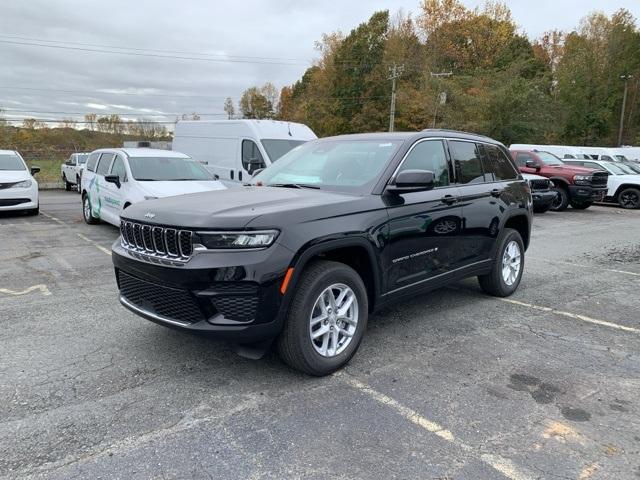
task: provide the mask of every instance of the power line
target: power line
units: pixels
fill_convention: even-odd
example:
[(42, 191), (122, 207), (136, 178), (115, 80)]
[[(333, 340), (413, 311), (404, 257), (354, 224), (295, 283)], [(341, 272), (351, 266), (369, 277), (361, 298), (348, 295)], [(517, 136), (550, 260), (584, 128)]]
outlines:
[(303, 63), (305, 64), (279, 61), (267, 61), (249, 60), (226, 58), (227, 59), (215, 58), (206, 58), (189, 56), (167, 55), (163, 55), (151, 53), (144, 53), (125, 51), (106, 50), (94, 48), (77, 47), (39, 43), (5, 40), (0, 39), (0, 43), (24, 46), (33, 46), (58, 49), (98, 53), (124, 55), (139, 57), (146, 57), (170, 59), (186, 60), (210, 62), (223, 63), (235, 63), (258, 64), (269, 65), (292, 66), (299, 66), (303, 65), (308, 66), (309, 62)]
[(267, 60), (299, 62), (306, 62), (306, 60), (298, 58), (266, 57), (258, 56), (238, 55), (216, 54), (188, 51), (155, 49), (124, 46), (119, 46), (99, 44), (76, 42), (60, 40), (53, 40), (4, 34), (0, 34), (0, 37), (37, 42), (53, 43), (70, 45), (74, 45), (86, 47), (93, 47), (122, 50), (130, 50), (142, 52), (151, 52), (172, 54), (185, 55), (193, 55), (209, 57), (221, 57), (225, 59), (229, 58), (240, 59)]
[[(4, 112), (8, 113), (13, 112), (27, 114), (33, 113), (44, 114), (76, 115), (84, 115), (94, 113), (99, 116), (108, 116), (112, 115), (125, 116), (139, 115), (156, 116), (179, 116), (184, 114), (187, 112), (173, 113), (169, 112), (165, 113), (151, 112), (78, 112), (52, 111), (27, 110), (7, 108), (1, 108), (0, 112)], [(203, 116), (226, 116), (227, 114), (223, 112), (207, 113), (203, 113), (197, 112), (198, 115)]]

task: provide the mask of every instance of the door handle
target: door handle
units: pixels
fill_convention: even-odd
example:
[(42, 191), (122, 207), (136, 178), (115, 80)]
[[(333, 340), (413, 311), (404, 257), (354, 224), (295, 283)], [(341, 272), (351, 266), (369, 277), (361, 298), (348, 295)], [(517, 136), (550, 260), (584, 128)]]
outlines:
[(446, 195), (442, 197), (441, 198), (441, 202), (445, 204), (450, 205), (458, 201), (458, 197), (456, 197), (452, 195)]
[(490, 191), (491, 196), (496, 197), (501, 197), (499, 196), (503, 193), (504, 189), (497, 189), (497, 188)]

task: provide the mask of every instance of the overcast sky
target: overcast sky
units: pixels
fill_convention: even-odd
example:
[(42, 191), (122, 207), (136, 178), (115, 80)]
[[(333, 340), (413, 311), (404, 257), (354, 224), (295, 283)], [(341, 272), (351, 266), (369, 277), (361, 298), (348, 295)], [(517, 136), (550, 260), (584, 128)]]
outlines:
[[(90, 0), (0, 0), (0, 108), (6, 118), (36, 117), (45, 119), (82, 118), (74, 113), (95, 112), (99, 114), (119, 113), (127, 118), (142, 117), (171, 121), (177, 113), (199, 112), (205, 118), (224, 118), (205, 114), (221, 113), (224, 97), (231, 96), (236, 103), (245, 88), (271, 80), (279, 88), (297, 80), (317, 54), (313, 44), (323, 33), (339, 30), (347, 33), (378, 9), (418, 13), (419, 0), (181, 0), (112, 0), (105, 2)], [(596, 9), (609, 14), (623, 7), (629, 9), (636, 18), (640, 17), (640, 0), (507, 0), (520, 31), (534, 39), (551, 28), (569, 30), (576, 27), (583, 16)], [(466, 6), (473, 7), (484, 1), (464, 0)], [(129, 54), (101, 53), (87, 50), (121, 51)]]

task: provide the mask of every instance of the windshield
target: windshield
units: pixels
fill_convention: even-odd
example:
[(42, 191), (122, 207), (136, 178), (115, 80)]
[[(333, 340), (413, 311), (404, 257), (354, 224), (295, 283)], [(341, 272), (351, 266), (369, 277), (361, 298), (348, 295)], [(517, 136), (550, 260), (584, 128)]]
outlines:
[(284, 185), (289, 186), (309, 186), (329, 190), (363, 193), (369, 191), (401, 143), (401, 141), (371, 140), (329, 140), (309, 142), (291, 151), (254, 178), (252, 183), (270, 186)]
[(78, 165), (79, 164), (85, 164), (87, 161), (89, 154), (77, 154)]
[(268, 139), (262, 139), (261, 142), (271, 162), (274, 162), (280, 158), (291, 150), (300, 145), (307, 142), (299, 140), (294, 140)]
[(18, 156), (14, 154), (0, 154), (0, 170), (9, 171), (21, 171), (26, 170), (26, 166)]
[(615, 158), (620, 161), (628, 161), (628, 159), (623, 155), (614, 155)]
[(564, 164), (565, 163), (556, 156), (548, 152), (543, 151), (539, 151), (537, 152), (536, 152), (539, 157), (544, 163), (546, 165), (557, 165), (559, 166)]
[(199, 164), (188, 158), (170, 157), (129, 157), (129, 165), (134, 179), (141, 181), (174, 181), (211, 180), (215, 179), (212, 174)]
[(603, 164), (609, 172), (614, 174), (615, 175), (625, 175), (629, 173), (629, 172), (624, 169), (623, 165), (612, 163), (614, 162), (603, 162)]

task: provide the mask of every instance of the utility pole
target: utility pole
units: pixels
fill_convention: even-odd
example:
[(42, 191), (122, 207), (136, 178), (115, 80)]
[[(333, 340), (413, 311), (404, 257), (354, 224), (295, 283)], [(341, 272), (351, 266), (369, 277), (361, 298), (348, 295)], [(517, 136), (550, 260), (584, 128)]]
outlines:
[(389, 132), (394, 132), (395, 115), (396, 93), (396, 79), (400, 77), (404, 70), (404, 65), (398, 66), (395, 64), (391, 67), (389, 69), (391, 73), (390, 77), (387, 78), (392, 81), (392, 90), (390, 110)]
[[(439, 105), (444, 105), (446, 102), (446, 92), (440, 91), (436, 97), (436, 101), (433, 120), (432, 124), (432, 128), (436, 127), (437, 116), (438, 110)], [(442, 72), (438, 73), (430, 72), (431, 78), (435, 78), (439, 79), (442, 78), (449, 78), (454, 73), (450, 72)], [(438, 81), (438, 86), (440, 86), (439, 83)]]
[(624, 89), (620, 120), (618, 139), (618, 147), (622, 146), (623, 131), (624, 125), (624, 116), (626, 107), (626, 103), (628, 90), (628, 80), (634, 77), (632, 75), (627, 74), (619, 76), (624, 82)]

